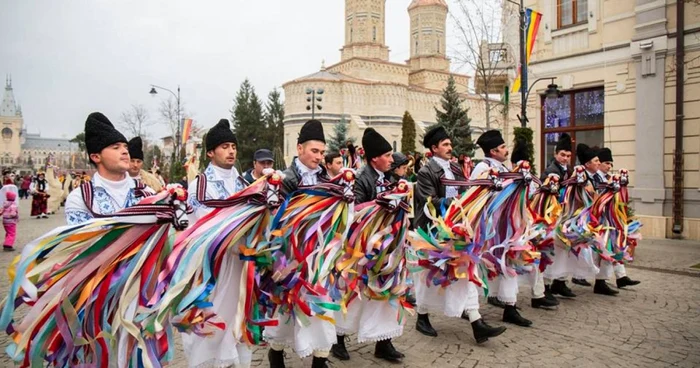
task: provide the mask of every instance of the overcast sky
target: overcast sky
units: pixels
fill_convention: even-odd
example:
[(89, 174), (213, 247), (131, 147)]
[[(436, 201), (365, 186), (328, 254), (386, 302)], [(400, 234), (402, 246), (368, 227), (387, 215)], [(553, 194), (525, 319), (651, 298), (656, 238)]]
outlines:
[[(159, 119), (157, 109), (161, 99), (167, 98), (167, 92), (152, 98), (148, 93), (150, 83), (176, 90), (179, 83), (186, 107), (198, 124), (208, 128), (221, 118), (228, 118), (233, 99), (241, 82), (248, 77), (263, 100), (271, 89), (291, 80), (317, 71), (324, 58), (327, 66), (339, 61), (344, 37), (344, 0), (74, 0), (68, 1), (0, 0), (0, 75), (11, 74), (16, 98), (22, 105), (25, 125), (30, 133), (40, 133), (44, 137), (73, 137), (83, 129), (85, 119), (91, 111), (101, 111), (116, 123), (131, 104), (143, 104), (153, 119)], [(409, 21), (407, 8), (411, 0), (387, 0), (386, 41), (391, 50), (391, 61), (404, 62), (409, 56)], [(168, 129), (159, 123), (151, 132), (153, 136), (164, 136)], [(448, 26), (448, 34), (455, 32)]]

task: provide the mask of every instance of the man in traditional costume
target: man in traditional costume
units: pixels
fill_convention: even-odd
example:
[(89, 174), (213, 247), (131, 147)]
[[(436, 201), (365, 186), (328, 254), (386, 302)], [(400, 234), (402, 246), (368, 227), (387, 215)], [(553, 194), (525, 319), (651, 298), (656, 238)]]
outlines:
[[(428, 314), (429, 310), (439, 310), (449, 317), (466, 317), (471, 323), (476, 343), (482, 343), (493, 337), (500, 335), (505, 331), (506, 327), (493, 327), (487, 324), (481, 317), (479, 310), (478, 287), (467, 278), (461, 279), (441, 290), (441, 286), (433, 285), (426, 285), (427, 270), (414, 275), (416, 302), (418, 317), (416, 325), (416, 330), (427, 336), (437, 337), (437, 332), (431, 325)], [(427, 230), (431, 221), (424, 210), (428, 197), (436, 208), (449, 203), (460, 193), (468, 189), (465, 185), (466, 179), (464, 172), (459, 166), (450, 162), (452, 155), (452, 145), (451, 140), (444, 128), (437, 126), (426, 133), (423, 141), (424, 147), (430, 151), (432, 158), (418, 171), (415, 189), (415, 213), (414, 228)]]
[[(312, 368), (327, 368), (327, 360), (331, 347), (337, 342), (335, 327), (332, 322), (315, 316), (310, 317), (308, 326), (300, 326), (294, 319), (287, 316), (279, 316), (279, 326), (267, 327), (264, 334), (271, 347), (268, 353), (268, 357), (271, 368), (284, 368), (284, 347), (292, 347), (301, 358), (313, 354)], [(330, 180), (323, 165), (326, 143), (322, 123), (317, 120), (309, 120), (301, 128), (297, 142), (297, 152), (298, 156), (294, 158), (290, 166), (283, 172), (284, 178), (282, 185), (283, 192), (288, 196), (299, 188), (305, 186), (312, 186)]]
[[(608, 182), (613, 177), (611, 172), (614, 166), (612, 153), (609, 148), (603, 148), (599, 150), (598, 157), (600, 161), (598, 172), (598, 176), (602, 182)], [(626, 274), (626, 268), (622, 262), (614, 262), (613, 269), (616, 279), (616, 284), (618, 288), (623, 288), (627, 286), (633, 286), (638, 285), (641, 281), (630, 279)], [(605, 276), (605, 272), (604, 274), (600, 276)]]
[(128, 143), (130, 158), (130, 163), (129, 174), (133, 179), (142, 181), (146, 185), (158, 193), (163, 187), (154, 175), (143, 169), (144, 160), (143, 143), (141, 137), (133, 137)]
[(66, 221), (70, 225), (80, 224), (98, 215), (110, 215), (122, 209), (135, 205), (142, 197), (153, 193), (152, 189), (148, 188), (139, 181), (131, 178), (128, 174), (130, 160), (127, 141), (123, 134), (116, 130), (108, 118), (98, 111), (89, 115), (85, 124), (85, 134), (86, 148), (91, 164), (98, 169), (91, 179), (83, 183), (72, 191), (67, 198), (65, 208)]
[[(226, 324), (225, 329), (215, 331), (209, 336), (200, 336), (193, 334), (182, 334), (184, 349), (190, 367), (227, 367), (233, 365), (237, 367), (250, 367), (252, 353), (248, 345), (241, 341), (241, 336), (234, 336), (235, 327), (233, 322), (238, 311), (239, 289), (243, 262), (238, 254), (229, 252), (222, 262), (218, 279), (211, 296), (212, 309)], [(188, 201), (194, 211), (189, 218), (190, 226), (194, 225), (197, 221), (211, 212), (224, 200), (246, 187), (235, 166), (237, 151), (237, 139), (230, 127), (229, 120), (221, 119), (206, 135), (205, 145), (210, 162), (206, 169), (189, 184)]]
[[(355, 299), (351, 301), (346, 315), (339, 314), (336, 327), (337, 335), (337, 342), (332, 349), (333, 356), (341, 360), (348, 360), (350, 357), (345, 346), (345, 336), (350, 333), (358, 333), (358, 343), (369, 341), (376, 342), (374, 356), (392, 362), (400, 362), (404, 355), (393, 347), (391, 339), (400, 336), (403, 332), (403, 324), (398, 322), (396, 306), (392, 306), (388, 300), (370, 300), (365, 296), (363, 299)], [(392, 182), (389, 173), (393, 161), (391, 144), (371, 127), (363, 131), (362, 146), (366, 147), (365, 158), (367, 164), (360, 169), (356, 179), (354, 191), (356, 204), (368, 202), (376, 199), (378, 194), (386, 191)]]
[[(554, 155), (554, 159), (545, 170), (542, 177), (543, 182), (550, 174), (556, 174), (559, 178), (559, 182), (562, 183), (569, 178), (570, 174), (569, 168), (572, 152), (572, 142), (571, 137), (564, 132), (560, 137), (555, 147)], [(576, 297), (572, 290), (566, 285), (566, 277), (561, 277), (553, 281), (550, 276), (555, 263), (568, 263), (568, 254), (555, 246), (554, 251), (553, 264), (546, 268), (544, 272), (545, 290), (545, 294), (549, 296), (555, 294), (568, 298)], [(551, 292), (553, 288), (556, 292)]]
[[(479, 179), (484, 174), (494, 169), (501, 173), (505, 173), (510, 171), (505, 164), (509, 156), (509, 152), (500, 131), (496, 130), (490, 130), (485, 132), (477, 139), (477, 143), (484, 153), (485, 157), (474, 169), (471, 175), (472, 180)], [(493, 305), (504, 308), (503, 321), (525, 327), (529, 327), (533, 322), (521, 316), (516, 306), (518, 285), (518, 277), (506, 277), (502, 274), (500, 274), (490, 282), (489, 289), (497, 294), (488, 297), (488, 302)], [(539, 300), (541, 304), (549, 305), (553, 303), (546, 299), (544, 293), (544, 284), (539, 275), (535, 274), (533, 281), (533, 294), (534, 298)], [(518, 161), (524, 157), (519, 157)], [(500, 221), (505, 221), (505, 219), (500, 219)]]
[(569, 168), (572, 152), (572, 142), (571, 138), (567, 133), (563, 133), (560, 137), (556, 144), (554, 154), (554, 158), (544, 171), (541, 177), (542, 181), (550, 175), (548, 174), (557, 174), (561, 182), (569, 178), (570, 174)]
[[(67, 196), (65, 208), (65, 214), (68, 225), (78, 225), (96, 217), (108, 216), (126, 208), (136, 205), (143, 197), (152, 195), (153, 191), (140, 182), (129, 177), (128, 173), (130, 162), (127, 141), (123, 134), (116, 130), (107, 117), (97, 111), (88, 116), (85, 125), (85, 145), (91, 164), (96, 167), (96, 171), (91, 180), (82, 184)], [(120, 367), (125, 366), (127, 360), (127, 335), (121, 333), (118, 337), (119, 355), (117, 359)], [(126, 313), (134, 316), (136, 303)]]

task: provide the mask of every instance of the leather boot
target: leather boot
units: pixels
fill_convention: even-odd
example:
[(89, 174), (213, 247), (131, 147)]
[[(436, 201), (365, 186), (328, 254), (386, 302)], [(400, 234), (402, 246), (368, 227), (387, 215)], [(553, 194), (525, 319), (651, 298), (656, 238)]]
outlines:
[(427, 336), (433, 337), (437, 337), (438, 335), (436, 331), (432, 326), (430, 322), (428, 314), (418, 314), (418, 318), (416, 324), (416, 330), (421, 333)]
[(565, 281), (563, 280), (554, 280), (552, 284), (550, 289), (552, 294), (559, 295), (563, 297), (572, 298), (576, 297), (576, 294), (573, 293), (571, 289), (567, 286)]
[(486, 341), (491, 337), (495, 337), (505, 332), (507, 328), (503, 326), (499, 327), (493, 327), (489, 325), (481, 318), (471, 323), (473, 331), (474, 337), (477, 343), (482, 343)]
[(503, 317), (503, 321), (508, 323), (512, 323), (522, 327), (529, 327), (532, 325), (532, 321), (528, 320), (521, 316), (517, 310), (514, 305), (506, 305), (504, 309)]
[(342, 361), (346, 361), (350, 359), (350, 357), (345, 345), (345, 335), (337, 335), (337, 343), (332, 346), (331, 350), (331, 354), (338, 359)]
[(617, 279), (616, 282), (618, 288), (623, 288), (627, 286), (634, 286), (639, 284), (642, 282), (635, 280), (633, 280), (626, 276)]
[(323, 358), (317, 357), (314, 356), (312, 362), (312, 368), (329, 368), (327, 364), (327, 358)]
[(611, 296), (616, 296), (619, 292), (610, 288), (610, 287), (605, 280), (596, 280), (594, 288), (594, 293), (599, 294)]
[(268, 354), (268, 359), (270, 364), (270, 368), (285, 368), (284, 357), (284, 351), (278, 351), (273, 349), (269, 349)]
[(487, 298), (488, 304), (489, 304), (499, 308), (504, 308), (505, 306), (505, 304), (496, 297), (494, 296), (490, 296)]
[(375, 346), (375, 357), (396, 363), (401, 362), (401, 360), (405, 355), (396, 350), (392, 343), (391, 339), (387, 339), (389, 340), (378, 341)]
[(551, 286), (549, 285), (545, 285), (545, 290), (544, 294), (546, 299), (556, 303), (556, 305), (559, 305), (559, 301), (558, 300), (551, 291)]
[(540, 308), (547, 309), (552, 308), (558, 305), (559, 305), (559, 301), (555, 299), (553, 300), (549, 299), (545, 297), (540, 297), (542, 298), (535, 298), (531, 299), (531, 304), (532, 308)]
[(588, 281), (584, 279), (572, 278), (572, 283), (582, 286), (584, 286), (588, 287), (592, 286)]

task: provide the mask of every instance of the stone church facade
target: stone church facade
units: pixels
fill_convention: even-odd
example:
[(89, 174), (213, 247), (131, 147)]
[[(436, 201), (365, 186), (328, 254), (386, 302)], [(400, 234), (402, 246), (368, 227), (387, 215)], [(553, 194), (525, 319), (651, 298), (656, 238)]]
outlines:
[(385, 0), (345, 0), (345, 42), (341, 50), (341, 61), (328, 67), (322, 65), (318, 72), (288, 82), (283, 85), (285, 96), (285, 133), (284, 154), (287, 163), (296, 155), (296, 140), (302, 124), (312, 118), (312, 112), (307, 109), (307, 91), (323, 88), (322, 109), (315, 112), (314, 117), (323, 123), (327, 138), (333, 134), (333, 126), (343, 120), (349, 123), (349, 136), (354, 137), (358, 145), (365, 128), (373, 127), (392, 143), (395, 150), (401, 150), (401, 124), (404, 113), (408, 111), (417, 123), (416, 149), (422, 151), (422, 137), (427, 127), (435, 123), (435, 107), (439, 107), (441, 95), (450, 75), (455, 78), (458, 90), (463, 94), (476, 135), (483, 130), (485, 113), (482, 100), (478, 96), (467, 94), (468, 76), (450, 72), (450, 60), (445, 56), (446, 42), (446, 23), (448, 8), (445, 0), (415, 0), (407, 7), (411, 26), (408, 34), (410, 41), (410, 59), (403, 63), (389, 62), (389, 49), (385, 42)]

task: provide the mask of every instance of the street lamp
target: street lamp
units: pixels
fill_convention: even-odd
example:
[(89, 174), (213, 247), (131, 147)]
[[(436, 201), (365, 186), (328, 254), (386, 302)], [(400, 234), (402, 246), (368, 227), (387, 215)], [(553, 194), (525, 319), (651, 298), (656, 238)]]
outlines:
[(324, 92), (323, 88), (306, 88), (306, 94), (307, 96), (306, 101), (310, 104), (306, 106), (306, 110), (311, 110), (312, 114), (312, 119), (315, 119), (315, 109), (322, 110), (322, 105), (318, 104), (322, 101), (322, 96)]
[(180, 106), (181, 102), (180, 93), (180, 87), (178, 84), (177, 90), (177, 94), (171, 90), (166, 88), (155, 85), (151, 85), (151, 89), (149, 93), (150, 94), (155, 97), (158, 94), (157, 89), (165, 90), (170, 93), (176, 98), (177, 108), (177, 113), (176, 111), (177, 119), (177, 124), (176, 135), (174, 144), (175, 150), (174, 156), (175, 158), (174, 164), (180, 163), (180, 157), (181, 125), (182, 123), (180, 114), (181, 112)]

